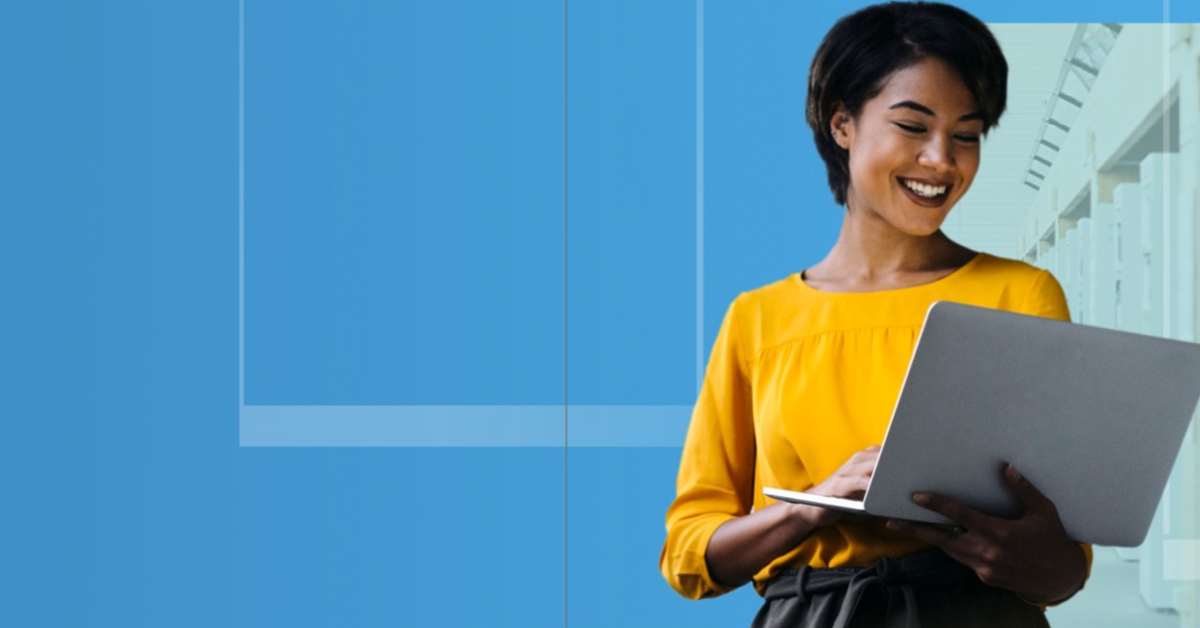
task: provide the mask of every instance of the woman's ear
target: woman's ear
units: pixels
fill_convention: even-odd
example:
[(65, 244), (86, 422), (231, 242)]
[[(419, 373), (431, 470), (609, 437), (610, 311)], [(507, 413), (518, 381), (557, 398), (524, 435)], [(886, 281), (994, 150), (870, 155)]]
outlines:
[(849, 150), (853, 127), (853, 122), (840, 103), (837, 103), (830, 121), (831, 132), (834, 140), (839, 146), (845, 150)]

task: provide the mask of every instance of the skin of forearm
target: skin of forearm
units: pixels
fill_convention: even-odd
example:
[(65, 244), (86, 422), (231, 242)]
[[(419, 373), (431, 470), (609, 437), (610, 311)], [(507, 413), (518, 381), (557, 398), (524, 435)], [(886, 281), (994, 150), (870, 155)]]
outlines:
[(722, 585), (734, 587), (743, 585), (774, 559), (793, 549), (815, 529), (813, 518), (815, 507), (804, 505), (779, 502), (747, 515), (729, 520), (718, 528), (710, 539), (706, 552), (706, 557), (710, 576)]

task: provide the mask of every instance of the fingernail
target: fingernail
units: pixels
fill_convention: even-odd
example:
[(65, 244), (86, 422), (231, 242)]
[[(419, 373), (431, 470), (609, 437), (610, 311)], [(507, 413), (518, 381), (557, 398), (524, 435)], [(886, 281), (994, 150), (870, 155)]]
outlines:
[(893, 530), (897, 530), (901, 527), (898, 522), (894, 520), (888, 520), (886, 527)]
[(918, 504), (924, 504), (928, 503), (929, 499), (929, 494), (923, 492), (913, 493), (912, 497), (913, 501)]
[(1007, 472), (1010, 478), (1014, 481), (1018, 481), (1021, 479), (1021, 475), (1013, 465), (1009, 464), (1007, 468)]

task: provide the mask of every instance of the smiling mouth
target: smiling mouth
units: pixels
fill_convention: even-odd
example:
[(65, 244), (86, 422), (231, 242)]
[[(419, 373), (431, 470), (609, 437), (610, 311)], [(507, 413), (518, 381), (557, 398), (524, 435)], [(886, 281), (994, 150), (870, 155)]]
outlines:
[[(906, 179), (900, 177), (896, 177), (899, 186), (905, 194), (915, 203), (927, 207), (937, 207), (943, 204), (954, 185), (948, 183), (941, 186), (933, 186), (916, 182), (917, 190), (910, 187)], [(937, 190), (941, 190), (939, 194)]]

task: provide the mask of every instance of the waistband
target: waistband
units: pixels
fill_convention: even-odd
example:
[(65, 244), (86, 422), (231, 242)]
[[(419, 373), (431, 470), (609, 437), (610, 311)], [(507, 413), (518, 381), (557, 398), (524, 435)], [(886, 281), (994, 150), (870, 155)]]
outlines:
[(888, 628), (920, 628), (914, 588), (929, 587), (942, 587), (976, 578), (974, 571), (949, 557), (942, 551), (936, 548), (898, 559), (885, 556), (866, 568), (851, 568), (815, 569), (806, 565), (797, 570), (788, 570), (768, 582), (764, 596), (766, 601), (797, 596), (803, 604), (813, 595), (845, 589), (845, 596), (833, 628), (843, 628), (849, 625), (868, 591), (875, 587), (883, 588), (887, 601), (886, 615)]

